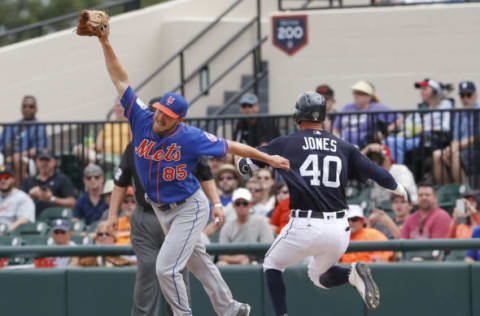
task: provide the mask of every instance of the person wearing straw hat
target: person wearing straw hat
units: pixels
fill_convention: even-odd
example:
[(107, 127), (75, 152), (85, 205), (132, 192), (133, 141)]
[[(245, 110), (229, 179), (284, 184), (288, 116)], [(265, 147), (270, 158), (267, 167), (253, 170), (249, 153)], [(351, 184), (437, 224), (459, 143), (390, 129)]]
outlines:
[[(389, 114), (383, 113), (376, 115), (354, 114), (337, 116), (333, 125), (333, 133), (340, 136), (345, 140), (361, 148), (365, 146), (373, 140), (378, 140), (378, 131), (383, 135), (393, 130), (397, 127), (401, 126), (403, 119), (400, 115), (395, 113)], [(361, 80), (354, 84), (351, 88), (352, 89), (354, 102), (345, 105), (339, 113), (352, 112), (371, 112), (375, 111), (388, 112), (392, 110), (384, 104), (380, 103), (376, 90), (373, 84), (367, 81)]]

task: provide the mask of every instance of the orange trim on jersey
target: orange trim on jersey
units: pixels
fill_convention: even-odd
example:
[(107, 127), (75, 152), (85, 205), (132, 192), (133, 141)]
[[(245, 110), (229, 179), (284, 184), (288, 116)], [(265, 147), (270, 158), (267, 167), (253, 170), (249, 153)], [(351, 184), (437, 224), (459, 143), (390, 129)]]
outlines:
[(180, 128), (172, 134), (167, 137), (170, 138), (175, 136), (178, 135), (181, 130), (185, 127), (185, 124), (182, 124)]
[(133, 104), (135, 100), (135, 95), (136, 97), (135, 93), (132, 98), (132, 100), (129, 107), (127, 115), (128, 118), (130, 118), (131, 111), (133, 107)]
[(159, 103), (155, 103), (151, 106), (154, 108), (161, 111), (165, 114), (172, 118), (179, 118), (180, 116), (173, 111), (167, 107)]

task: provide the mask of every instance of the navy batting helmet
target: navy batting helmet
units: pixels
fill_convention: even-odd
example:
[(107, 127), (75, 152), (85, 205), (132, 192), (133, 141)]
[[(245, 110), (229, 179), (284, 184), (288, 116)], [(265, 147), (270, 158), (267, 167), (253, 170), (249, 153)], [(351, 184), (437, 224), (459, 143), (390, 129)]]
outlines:
[(320, 122), (324, 121), (326, 113), (326, 102), (324, 97), (320, 94), (316, 92), (311, 91), (307, 91), (300, 94), (297, 98), (295, 106), (294, 118), (297, 123), (299, 123), (302, 121), (307, 121)]

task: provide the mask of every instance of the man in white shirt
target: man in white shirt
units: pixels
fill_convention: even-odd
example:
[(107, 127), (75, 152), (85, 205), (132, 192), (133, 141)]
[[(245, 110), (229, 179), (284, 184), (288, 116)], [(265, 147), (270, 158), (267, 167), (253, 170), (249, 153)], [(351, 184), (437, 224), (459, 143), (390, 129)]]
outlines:
[[(222, 228), (220, 232), (219, 243), (271, 243), (274, 238), (273, 234), (266, 217), (254, 214), (250, 214), (250, 210), (252, 206), (252, 195), (248, 189), (240, 188), (233, 192), (232, 203), (237, 215), (236, 220), (227, 221)], [(239, 254), (235, 255), (220, 255), (218, 264), (248, 264), (251, 262), (251, 258), (247, 255), (243, 254)]]
[(0, 224), (8, 225), (8, 230), (11, 231), (15, 230), (21, 224), (35, 221), (35, 205), (32, 199), (24, 192), (15, 188), (14, 185), (15, 181), (13, 172), (11, 168), (7, 166), (0, 166)]

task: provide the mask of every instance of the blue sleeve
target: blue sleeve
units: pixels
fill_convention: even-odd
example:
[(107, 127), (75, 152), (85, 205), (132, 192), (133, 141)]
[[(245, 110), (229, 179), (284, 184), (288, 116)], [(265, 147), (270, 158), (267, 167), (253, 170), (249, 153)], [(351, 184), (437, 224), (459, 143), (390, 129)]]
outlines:
[[(477, 261), (480, 259), (477, 257), (478, 251), (476, 250), (467, 250), (466, 255), (468, 257), (470, 257)], [(480, 238), (480, 227), (476, 227), (478, 228), (475, 228), (472, 234), (472, 238)]]
[(152, 114), (145, 103), (138, 97), (130, 86), (125, 90), (125, 91), (121, 99), (121, 103), (124, 108), (124, 115), (129, 121), (133, 133), (137, 126), (140, 128), (144, 123), (146, 119), (151, 119)]
[(350, 176), (364, 182), (368, 179), (372, 179), (373, 180), (383, 187), (391, 190), (395, 190), (397, 186), (396, 182), (390, 173), (370, 160), (356, 149), (353, 149), (353, 153), (350, 158), (349, 164)]
[(204, 131), (193, 127), (193, 133), (192, 142), (195, 146), (196, 152), (199, 156), (205, 155), (206, 156), (222, 157), (225, 156), (228, 150), (228, 144), (226, 140)]

